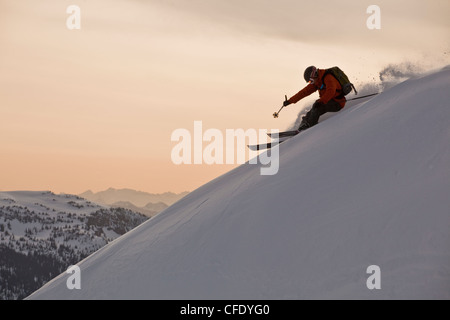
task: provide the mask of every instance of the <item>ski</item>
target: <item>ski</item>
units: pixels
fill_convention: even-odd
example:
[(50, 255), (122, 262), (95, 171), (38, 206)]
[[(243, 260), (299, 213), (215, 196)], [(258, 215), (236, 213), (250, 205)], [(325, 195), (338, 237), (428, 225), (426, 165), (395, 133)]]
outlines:
[[(296, 135), (301, 131), (295, 130), (291, 130), (293, 131), (289, 131), (279, 132), (278, 134), (278, 138), (289, 137), (291, 137)], [(269, 137), (273, 137), (272, 138), (277, 134), (275, 133), (267, 133)]]
[[(292, 130), (294, 131), (289, 131), (279, 132), (278, 134), (278, 138), (284, 140), (280, 140), (269, 143), (254, 145), (248, 145), (248, 148), (253, 151), (263, 150), (268, 149), (281, 143), (287, 140), (300, 133), (302, 131), (296, 130)], [(277, 133), (267, 133), (271, 138), (275, 138), (276, 134)]]
[(280, 141), (280, 142), (267, 143), (263, 144), (252, 145), (248, 145), (248, 148), (253, 151), (257, 151), (261, 150), (270, 149), (270, 148), (279, 144), (284, 141)]
[[(268, 149), (281, 143), (287, 140), (300, 133), (302, 131), (294, 130), (293, 131), (289, 131), (279, 132), (278, 134), (278, 138), (284, 140), (280, 140), (269, 143), (254, 145), (248, 145), (248, 148), (253, 151), (263, 150)], [(274, 138), (276, 135), (276, 133), (266, 133), (270, 136), (268, 137)]]
[(248, 145), (248, 148), (253, 151), (257, 151), (261, 150), (270, 149), (270, 148), (280, 144), (285, 141), (292, 137), (293, 136), (287, 136), (286, 139), (281, 140), (267, 143), (260, 144), (254, 145)]

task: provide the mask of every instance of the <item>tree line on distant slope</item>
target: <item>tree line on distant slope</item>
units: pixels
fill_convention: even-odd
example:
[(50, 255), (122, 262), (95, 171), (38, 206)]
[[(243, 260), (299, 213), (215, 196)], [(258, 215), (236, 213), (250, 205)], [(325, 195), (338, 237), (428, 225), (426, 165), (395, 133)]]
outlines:
[[(46, 212), (36, 212), (25, 207), (17, 205), (0, 206), (0, 300), (13, 300), (22, 299), (41, 287), (55, 276), (63, 272), (71, 265), (75, 264), (114, 239), (110, 234), (106, 235), (104, 229), (113, 231), (118, 235), (122, 235), (145, 221), (148, 217), (130, 210), (121, 208), (99, 209), (90, 214), (82, 214), (59, 212), (50, 215)], [(15, 235), (13, 228), (19, 224), (26, 225), (21, 227), (24, 231), (19, 235)], [(49, 207), (44, 211), (51, 211)]]

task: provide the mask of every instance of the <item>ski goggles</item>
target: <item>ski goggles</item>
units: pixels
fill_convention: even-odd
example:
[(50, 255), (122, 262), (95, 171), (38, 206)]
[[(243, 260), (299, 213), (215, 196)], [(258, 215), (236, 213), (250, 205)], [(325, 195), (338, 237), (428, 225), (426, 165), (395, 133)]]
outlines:
[(318, 75), (317, 70), (314, 66), (313, 68), (310, 75), (310, 79), (309, 83), (314, 84), (315, 80), (316, 80)]

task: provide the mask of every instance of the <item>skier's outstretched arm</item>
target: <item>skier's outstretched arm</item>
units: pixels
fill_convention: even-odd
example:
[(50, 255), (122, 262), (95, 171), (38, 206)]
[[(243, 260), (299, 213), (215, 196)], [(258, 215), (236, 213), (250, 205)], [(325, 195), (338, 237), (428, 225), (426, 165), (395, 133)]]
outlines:
[(317, 91), (317, 87), (314, 84), (310, 83), (296, 94), (287, 100), (288, 104), (285, 105), (287, 105), (292, 103), (296, 103), (307, 96), (308, 96)]

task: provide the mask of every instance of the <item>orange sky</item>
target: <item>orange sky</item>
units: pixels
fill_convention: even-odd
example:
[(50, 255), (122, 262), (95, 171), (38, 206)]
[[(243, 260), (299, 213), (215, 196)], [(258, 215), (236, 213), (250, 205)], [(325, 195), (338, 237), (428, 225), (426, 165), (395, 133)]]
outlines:
[[(372, 3), (361, 1), (322, 1), (320, 5), (304, 1), (234, 0), (153, 1), (121, 0), (112, 1), (100, 0), (0, 0), (0, 190), (51, 190), (55, 192), (80, 193), (88, 189), (99, 191), (110, 187), (135, 189), (154, 193), (190, 191), (231, 169), (237, 165), (173, 165), (170, 156), (175, 143), (170, 140), (171, 133), (180, 127), (193, 131), (193, 121), (201, 120), (205, 129), (285, 129), (294, 121), (303, 104), (289, 107), (276, 120), (270, 115), (278, 110), (285, 94), (292, 96), (305, 84), (301, 77), (304, 68), (312, 64), (322, 67), (339, 65), (348, 73), (356, 85), (372, 81), (385, 64), (406, 61), (427, 61), (427, 66), (449, 64), (449, 1), (378, 1), (381, 11), (381, 30), (368, 30), (366, 26), (366, 8)], [(81, 7), (81, 30), (68, 30), (66, 26), (66, 8), (73, 3)], [(339, 14), (346, 18), (336, 21)]]

